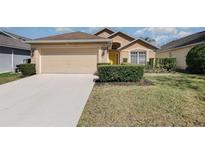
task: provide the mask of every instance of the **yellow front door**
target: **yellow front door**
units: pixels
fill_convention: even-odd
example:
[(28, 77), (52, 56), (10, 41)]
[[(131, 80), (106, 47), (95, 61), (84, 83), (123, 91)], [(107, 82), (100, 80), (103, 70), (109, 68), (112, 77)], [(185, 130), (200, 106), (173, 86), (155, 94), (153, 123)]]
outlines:
[(116, 53), (114, 52), (109, 52), (109, 62), (112, 64), (116, 64)]

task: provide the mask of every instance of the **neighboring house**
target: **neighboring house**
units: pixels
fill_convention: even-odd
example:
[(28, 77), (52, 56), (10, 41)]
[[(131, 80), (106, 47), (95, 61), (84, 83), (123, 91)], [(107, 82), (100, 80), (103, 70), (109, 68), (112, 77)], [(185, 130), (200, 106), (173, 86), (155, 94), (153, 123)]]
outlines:
[(196, 45), (200, 44), (205, 43), (205, 31), (201, 31), (203, 32), (196, 33), (182, 38), (168, 43), (162, 46), (161, 49), (157, 50), (157, 57), (160, 58), (164, 58), (171, 57), (176, 58), (176, 67), (179, 69), (186, 69), (187, 65), (186, 64), (186, 58), (187, 54), (190, 50), (192, 48)]
[(110, 62), (113, 64), (119, 64), (127, 59), (127, 61), (131, 63), (144, 64), (151, 58), (155, 58), (155, 51), (157, 47), (145, 41), (140, 39), (136, 39), (124, 33), (120, 32), (114, 32), (106, 28), (93, 35), (81, 32), (77, 32), (69, 33), (46, 37), (29, 41), (26, 42), (32, 45), (32, 63), (36, 64), (37, 73), (95, 73), (97, 70), (97, 63), (101, 63)]
[(11, 72), (15, 71), (16, 65), (21, 64), (22, 64), (24, 60), (30, 58), (31, 53), (30, 50), (30, 45), (23, 42), (30, 39), (27, 39), (27, 38), (19, 36), (18, 35), (3, 31), (0, 31), (0, 73), (7, 72)]

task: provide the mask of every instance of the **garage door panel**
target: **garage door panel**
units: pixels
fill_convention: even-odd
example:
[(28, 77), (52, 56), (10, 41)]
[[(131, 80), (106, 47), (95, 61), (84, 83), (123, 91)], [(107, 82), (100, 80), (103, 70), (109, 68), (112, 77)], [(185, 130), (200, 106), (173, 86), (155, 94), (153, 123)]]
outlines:
[(42, 51), (41, 56), (41, 69), (42, 73), (95, 73), (97, 69), (96, 67), (97, 61), (97, 50), (95, 49), (86, 49), (88, 50), (82, 49), (77, 49), (73, 50), (71, 49), (63, 50), (63, 51), (58, 49), (54, 50), (53, 49), (51, 50), (46, 50)]
[(55, 49), (50, 49), (42, 50), (41, 55), (48, 55), (50, 56), (54, 55), (52, 56), (57, 55), (83, 55), (81, 54), (86, 55), (93, 55), (95, 54), (96, 56), (97, 49), (78, 49), (72, 48), (74, 49), (66, 49), (68, 50), (64, 49), (59, 49), (53, 50)]

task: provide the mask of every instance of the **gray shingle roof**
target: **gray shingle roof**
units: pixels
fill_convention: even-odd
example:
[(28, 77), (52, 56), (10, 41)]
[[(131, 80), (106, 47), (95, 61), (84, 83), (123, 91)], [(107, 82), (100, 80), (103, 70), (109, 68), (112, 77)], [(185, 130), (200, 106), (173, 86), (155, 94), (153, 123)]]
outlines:
[(203, 32), (200, 32), (184, 37), (177, 40), (172, 41), (162, 46), (161, 47), (158, 51), (165, 51), (167, 50), (176, 48), (181, 47), (188, 45), (189, 45), (197, 43), (205, 42), (205, 31), (201, 31)]
[(26, 37), (15, 34), (5, 31), (3, 31), (1, 32), (7, 35), (7, 36), (11, 36), (11, 37), (25, 41), (31, 40), (31, 39)]
[(31, 47), (30, 45), (23, 42), (22, 40), (9, 37), (2, 34), (0, 34), (0, 46), (8, 47), (13, 48), (28, 50), (32, 49), (31, 48)]

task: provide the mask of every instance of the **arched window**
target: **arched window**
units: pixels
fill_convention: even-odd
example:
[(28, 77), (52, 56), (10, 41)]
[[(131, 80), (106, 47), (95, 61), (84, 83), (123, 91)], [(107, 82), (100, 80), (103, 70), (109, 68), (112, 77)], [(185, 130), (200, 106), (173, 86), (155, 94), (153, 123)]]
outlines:
[(145, 65), (147, 62), (147, 58), (146, 51), (144, 50), (133, 50), (135, 51), (131, 51), (130, 54), (130, 62), (133, 64), (140, 64)]
[(121, 48), (121, 43), (117, 42), (113, 42), (112, 45), (112, 49), (114, 49), (114, 50), (119, 48), (120, 46)]

